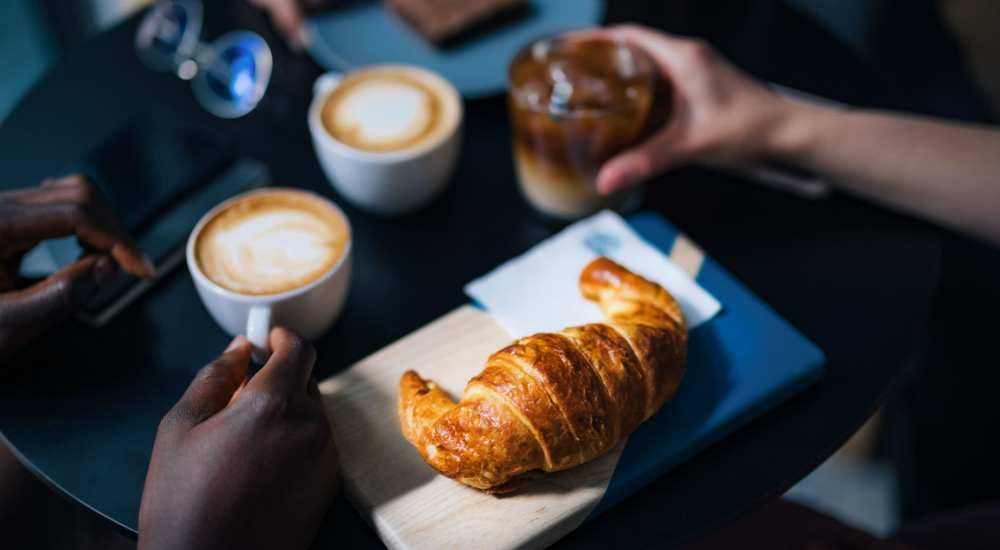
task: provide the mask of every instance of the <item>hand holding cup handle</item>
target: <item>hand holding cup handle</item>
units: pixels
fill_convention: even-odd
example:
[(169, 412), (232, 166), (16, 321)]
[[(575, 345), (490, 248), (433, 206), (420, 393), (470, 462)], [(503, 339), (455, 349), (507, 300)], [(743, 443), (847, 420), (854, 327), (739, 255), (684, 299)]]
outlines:
[(241, 336), (234, 339), (222, 354), (201, 369), (183, 395), (159, 424), (145, 483), (139, 515), (139, 548), (308, 548), (338, 488), (337, 454), (329, 423), (313, 373), (317, 353), (308, 341), (291, 331), (276, 326), (270, 333), (271, 356), (257, 372), (250, 371), (251, 347)]

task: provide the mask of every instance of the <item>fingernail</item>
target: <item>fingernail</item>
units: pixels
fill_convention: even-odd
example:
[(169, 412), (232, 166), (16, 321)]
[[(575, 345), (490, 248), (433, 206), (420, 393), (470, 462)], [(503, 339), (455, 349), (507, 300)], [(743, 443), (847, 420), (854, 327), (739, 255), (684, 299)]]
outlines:
[(598, 176), (596, 186), (598, 193), (602, 195), (607, 195), (611, 193), (614, 188), (613, 181), (612, 177), (608, 175), (602, 171)]
[(146, 268), (147, 272), (150, 277), (155, 277), (157, 274), (156, 266), (152, 260), (149, 256), (144, 254), (142, 258), (143, 263), (145, 268)]
[(247, 341), (245, 337), (241, 335), (234, 338), (228, 346), (225, 351), (226, 352), (232, 351), (237, 349), (243, 346)]
[(95, 263), (92, 269), (94, 279), (97, 285), (102, 286), (111, 281), (117, 273), (117, 267), (114, 261), (107, 257), (100, 257)]

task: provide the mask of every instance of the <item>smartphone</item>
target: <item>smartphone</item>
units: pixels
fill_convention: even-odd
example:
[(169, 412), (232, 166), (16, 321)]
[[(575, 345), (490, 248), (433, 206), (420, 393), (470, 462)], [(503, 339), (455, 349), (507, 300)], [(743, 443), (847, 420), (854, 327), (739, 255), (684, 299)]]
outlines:
[[(185, 240), (200, 217), (216, 204), (237, 193), (267, 184), (267, 168), (259, 162), (236, 158), (224, 141), (196, 127), (175, 123), (160, 117), (145, 116), (134, 120), (97, 146), (82, 159), (65, 170), (64, 174), (83, 173), (104, 193), (121, 224), (156, 265), (160, 279), (183, 261)], [(78, 316), (90, 324), (103, 325), (152, 286), (156, 281), (143, 281), (122, 272), (115, 280), (104, 286)], [(22, 276), (43, 277), (78, 259), (84, 252), (74, 237), (45, 242), (28, 255), (22, 265)]]

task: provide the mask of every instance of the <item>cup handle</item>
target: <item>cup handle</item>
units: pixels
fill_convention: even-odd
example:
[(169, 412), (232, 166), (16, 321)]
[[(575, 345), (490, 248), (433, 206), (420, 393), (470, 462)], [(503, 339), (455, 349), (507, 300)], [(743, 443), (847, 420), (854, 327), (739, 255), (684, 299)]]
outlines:
[(268, 304), (259, 306), (253, 306), (250, 310), (247, 321), (246, 334), (247, 338), (253, 346), (253, 357), (256, 362), (263, 363), (270, 354), (268, 339), (269, 333), (271, 326), (271, 308)]
[(314, 96), (324, 95), (330, 92), (338, 86), (343, 79), (344, 75), (342, 73), (334, 72), (328, 72), (318, 77), (314, 84), (313, 88)]

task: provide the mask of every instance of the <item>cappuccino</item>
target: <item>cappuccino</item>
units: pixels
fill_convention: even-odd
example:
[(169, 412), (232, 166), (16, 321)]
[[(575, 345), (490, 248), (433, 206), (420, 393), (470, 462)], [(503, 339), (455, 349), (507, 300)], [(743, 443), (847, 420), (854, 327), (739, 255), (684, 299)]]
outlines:
[(348, 247), (351, 239), (349, 227), (341, 213), (324, 201), (308, 193), (290, 190), (270, 190), (246, 195), (217, 212), (204, 226), (196, 238), (194, 251), (197, 264), (203, 274), (216, 285), (233, 292), (248, 295), (266, 295), (282, 293), (305, 286), (319, 278), (336, 266)]
[(419, 149), (436, 144), (452, 134), (460, 118), (460, 100), (452, 87), (432, 74), (402, 66), (385, 66), (351, 73), (328, 95), (321, 111), (322, 125), (332, 138), (352, 148), (368, 152), (385, 153)]

